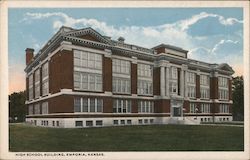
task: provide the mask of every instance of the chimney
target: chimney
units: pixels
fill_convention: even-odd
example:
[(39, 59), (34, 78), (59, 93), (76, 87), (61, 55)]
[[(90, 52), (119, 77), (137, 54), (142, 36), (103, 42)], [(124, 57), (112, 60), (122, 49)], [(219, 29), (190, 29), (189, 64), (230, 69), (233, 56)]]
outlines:
[(26, 65), (28, 65), (32, 60), (34, 56), (34, 49), (30, 48), (26, 48), (25, 52), (26, 50)]

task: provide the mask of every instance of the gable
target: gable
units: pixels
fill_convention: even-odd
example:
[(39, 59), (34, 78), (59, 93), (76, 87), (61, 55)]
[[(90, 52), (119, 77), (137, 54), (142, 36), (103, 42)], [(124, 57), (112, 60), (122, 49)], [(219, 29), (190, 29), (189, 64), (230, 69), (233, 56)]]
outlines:
[(228, 64), (225, 63), (220, 65), (219, 64), (218, 69), (225, 71), (234, 72), (233, 70)]
[(91, 35), (87, 34), (88, 35), (84, 35), (76, 36), (79, 38), (93, 41), (98, 42), (100, 42), (100, 40), (99, 40), (95, 37)]
[(77, 38), (81, 38), (87, 40), (93, 41), (101, 43), (110, 44), (110, 41), (99, 33), (91, 28), (84, 28), (86, 29), (77, 30), (70, 32), (66, 33), (66, 36), (76, 37)]

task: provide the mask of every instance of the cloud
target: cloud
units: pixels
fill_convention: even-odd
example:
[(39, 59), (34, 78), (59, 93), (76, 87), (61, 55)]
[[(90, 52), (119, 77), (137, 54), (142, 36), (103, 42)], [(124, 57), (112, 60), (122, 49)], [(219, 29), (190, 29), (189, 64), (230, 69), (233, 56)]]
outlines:
[[(226, 18), (220, 15), (211, 13), (202, 12), (191, 17), (177, 21), (176, 22), (153, 26), (114, 26), (105, 22), (95, 19), (79, 18), (75, 18), (61, 12), (41, 13), (33, 13), (27, 12), (23, 21), (31, 21), (33, 20), (53, 18), (52, 27), (55, 32), (63, 25), (75, 28), (91, 27), (96, 30), (105, 35), (110, 36), (115, 39), (121, 36), (125, 38), (127, 43), (135, 44), (149, 48), (153, 47), (159, 44), (164, 43), (178, 46), (191, 51), (189, 53), (189, 58), (195, 59), (212, 63), (217, 63), (228, 62), (234, 66), (241, 66), (242, 62), (242, 40), (237, 40), (242, 38), (242, 28), (237, 28), (242, 26), (243, 21), (232, 17)], [(236, 27), (234, 30), (230, 30), (230, 36), (226, 35), (232, 39), (226, 38), (225, 32), (225, 28)], [(199, 29), (200, 34), (196, 35), (192, 34)], [(206, 28), (200, 27), (201, 21), (204, 27), (205, 26), (210, 28)], [(233, 39), (236, 35), (239, 39)], [(219, 26), (220, 30), (216, 30)], [(215, 20), (218, 23), (214, 23)]]
[(236, 45), (240, 42), (231, 40), (227, 40), (221, 39), (223, 40), (219, 40), (221, 41), (215, 45), (211, 51), (212, 54), (215, 54), (217, 51), (218, 53), (218, 51), (221, 47), (222, 46), (226, 44), (226, 43), (232, 45)]

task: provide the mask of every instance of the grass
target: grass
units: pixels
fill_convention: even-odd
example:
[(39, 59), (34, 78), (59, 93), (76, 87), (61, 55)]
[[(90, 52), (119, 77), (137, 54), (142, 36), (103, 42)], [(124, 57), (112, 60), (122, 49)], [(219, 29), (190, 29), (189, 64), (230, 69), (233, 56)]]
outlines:
[(200, 126), (180, 125), (162, 125), (140, 126), (107, 127), (99, 128), (86, 128), (72, 129), (50, 128), (35, 127), (22, 124), (10, 124), (10, 151), (17, 152), (35, 152), (78, 151), (240, 151), (244, 150), (244, 131), (243, 127), (219, 126), (206, 126), (198, 125)]

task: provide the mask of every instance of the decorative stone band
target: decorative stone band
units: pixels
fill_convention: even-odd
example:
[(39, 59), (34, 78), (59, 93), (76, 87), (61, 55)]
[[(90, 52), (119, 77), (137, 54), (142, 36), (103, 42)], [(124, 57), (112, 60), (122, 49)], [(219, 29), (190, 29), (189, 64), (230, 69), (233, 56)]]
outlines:
[(125, 113), (121, 114), (117, 113), (83, 113), (59, 113), (57, 114), (38, 115), (26, 115), (26, 118), (97, 118), (114, 117), (169, 117), (170, 115), (170, 113)]

